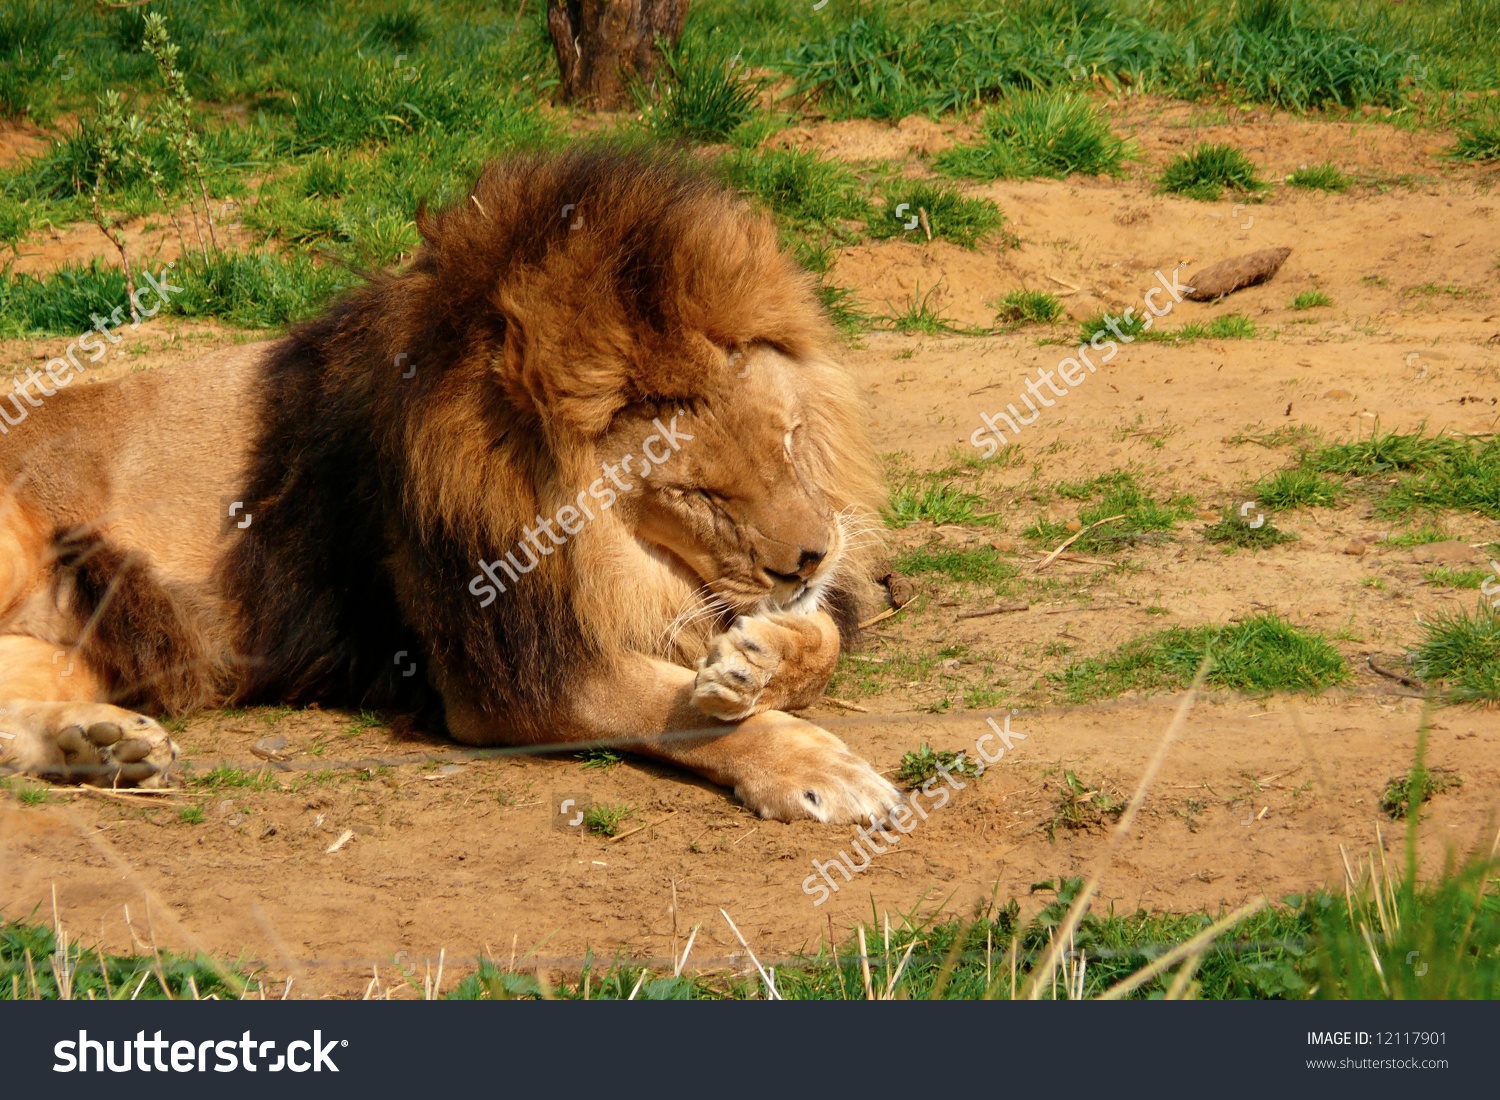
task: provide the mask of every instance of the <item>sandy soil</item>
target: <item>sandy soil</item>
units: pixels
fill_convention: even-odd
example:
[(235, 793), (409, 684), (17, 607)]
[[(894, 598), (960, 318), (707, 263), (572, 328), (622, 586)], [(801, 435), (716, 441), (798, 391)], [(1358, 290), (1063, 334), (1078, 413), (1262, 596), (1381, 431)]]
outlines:
[[(1193, 270), (1244, 251), (1286, 245), (1292, 256), (1273, 281), (1211, 306), (1184, 301), (1159, 323), (1169, 327), (1238, 311), (1260, 326), (1256, 339), (1131, 344), (1018, 435), (1022, 460), (955, 473), (1000, 515), (998, 528), (911, 528), (894, 534), (895, 546), (995, 544), (1024, 569), (1036, 559), (1018, 532), (1040, 515), (1071, 519), (1077, 502), (1036, 499), (1037, 486), (1128, 468), (1156, 493), (1193, 493), (1203, 512), (1170, 542), (1053, 566), (1023, 582), (1027, 610), (960, 619), (994, 601), (986, 591), (918, 579), (918, 599), (877, 629), (835, 691), (865, 711), (824, 703), (812, 713), (886, 770), (919, 743), (968, 750), (996, 712), (965, 707), (965, 689), (999, 686), (1021, 739), (985, 777), (973, 782), (821, 906), (802, 888), (814, 865), (850, 849), (852, 830), (761, 822), (712, 787), (642, 762), (594, 770), (573, 759), (472, 753), (320, 711), (213, 714), (191, 720), (178, 738), (197, 775), (226, 760), (263, 775), (268, 789), (186, 790), (156, 804), (63, 793), (40, 807), (0, 801), (0, 904), (6, 917), (49, 912), (53, 887), (65, 926), (121, 950), (137, 937), (254, 961), (312, 994), (357, 995), (371, 975), (446, 954), (461, 964), (482, 952), (565, 968), (588, 951), (668, 958), (697, 924), (696, 964), (744, 967), (743, 953), (718, 910), (730, 913), (762, 960), (813, 947), (873, 913), (965, 912), (992, 895), (1040, 905), (1032, 884), (1092, 869), (1105, 844), (1105, 832), (1053, 827), (1064, 768), (1094, 788), (1129, 794), (1170, 718), (1175, 699), (1129, 697), (1107, 704), (1061, 709), (1037, 682), (1048, 672), (1166, 624), (1219, 622), (1269, 609), (1328, 636), (1350, 662), (1350, 684), (1316, 699), (1210, 696), (1190, 716), (1131, 839), (1104, 872), (1103, 895), (1118, 910), (1215, 908), (1338, 882), (1341, 844), (1356, 858), (1399, 831), (1377, 806), (1381, 787), (1410, 764), (1421, 705), (1410, 690), (1369, 670), (1370, 655), (1400, 653), (1436, 611), (1471, 606), (1476, 595), (1425, 581), (1433, 551), (1363, 543), (1392, 528), (1363, 501), (1276, 518), (1300, 540), (1263, 552), (1225, 554), (1198, 530), (1292, 453), (1248, 438), (1283, 427), (1339, 439), (1381, 428), (1493, 432), (1500, 409), (1500, 243), (1494, 173), (1443, 161), (1444, 136), (1397, 129), (1377, 118), (1334, 124), (1134, 100), (1116, 111), (1142, 158), (1126, 179), (1006, 182), (974, 189), (1002, 205), (1018, 248), (897, 241), (847, 249), (832, 275), (878, 314), (901, 309), (920, 286), (955, 324), (989, 325), (994, 301), (1019, 285), (1060, 293), (1074, 319), (1139, 303), (1158, 271)], [(870, 401), (877, 444), (910, 471), (949, 466), (985, 413), (1018, 399), (1024, 378), (1068, 354), (1077, 325), (982, 337), (868, 334), (847, 355)], [(1489, 841), (1496, 824), (1500, 714), (1454, 706), (1435, 714), (1429, 762), (1458, 771), (1464, 786), (1436, 796), (1423, 823), (1425, 856)], [(1165, 158), (1199, 140), (1234, 141), (1272, 178), (1330, 158), (1362, 181), (1341, 197), (1279, 189), (1263, 202), (1200, 203), (1152, 194), (1151, 178)], [(810, 123), (784, 140), (852, 159), (889, 158), (920, 175), (919, 156), (965, 134), (962, 124)], [(152, 323), (112, 357), (101, 379), (246, 337), (218, 326)], [(635, 808), (615, 842), (554, 829), (554, 799), (571, 794)], [(1482, 568), (1500, 524), (1451, 516), (1443, 560)], [(67, 341), (0, 344), (5, 361), (24, 369)], [(250, 750), (262, 737), (286, 738), (286, 763), (261, 762)], [(1293, 312), (1290, 298), (1317, 287), (1333, 307)], [(207, 821), (189, 825), (177, 810), (202, 804)], [(911, 679), (901, 670), (943, 651)]]

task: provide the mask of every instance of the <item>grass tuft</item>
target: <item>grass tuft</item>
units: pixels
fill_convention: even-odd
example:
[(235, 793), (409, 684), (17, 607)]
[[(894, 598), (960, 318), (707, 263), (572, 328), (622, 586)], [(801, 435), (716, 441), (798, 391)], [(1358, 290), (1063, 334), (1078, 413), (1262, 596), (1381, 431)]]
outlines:
[(1018, 288), (1009, 291), (1001, 301), (997, 309), (997, 323), (1015, 326), (1030, 324), (1053, 324), (1063, 315), (1063, 305), (1057, 297), (1047, 292)]
[(1445, 685), (1452, 699), (1492, 702), (1500, 699), (1500, 619), (1487, 601), (1481, 600), (1473, 613), (1439, 611), (1433, 619), (1423, 624), (1424, 636), (1411, 654), (1410, 659), (1415, 675), (1425, 682), (1435, 682)]
[(1331, 162), (1318, 165), (1301, 167), (1288, 176), (1286, 181), (1290, 186), (1310, 190), (1318, 190), (1331, 193), (1340, 193), (1352, 186), (1353, 181)]
[(1241, 150), (1229, 145), (1202, 143), (1192, 153), (1179, 156), (1169, 163), (1159, 182), (1159, 191), (1181, 194), (1204, 201), (1217, 201), (1225, 188), (1241, 194), (1249, 194), (1265, 189), (1267, 185), (1256, 176), (1255, 166)]
[(1292, 691), (1314, 693), (1343, 682), (1349, 674), (1342, 656), (1318, 634), (1301, 630), (1270, 613), (1229, 625), (1171, 628), (1129, 641), (1110, 655), (1082, 660), (1051, 676), (1069, 702), (1080, 703), (1116, 696), (1128, 691), (1148, 692), (1178, 690), (1189, 683), (1206, 653), (1213, 659), (1207, 681), (1219, 687), (1246, 692)]
[(1333, 303), (1331, 298), (1321, 290), (1310, 290), (1301, 292), (1295, 296), (1289, 304), (1290, 309), (1301, 311), (1316, 308), (1331, 307)]
[(867, 231), (873, 238), (941, 239), (972, 249), (1001, 226), (1006, 219), (998, 206), (990, 199), (965, 197), (953, 188), (924, 181), (903, 182), (899, 189), (887, 189), (887, 199), (868, 224)]
[(983, 179), (1044, 177), (1062, 178), (1075, 173), (1090, 175), (1120, 175), (1130, 151), (1127, 143), (1114, 134), (1088, 98), (1065, 91), (1017, 92), (988, 112), (981, 123), (986, 139), (979, 144), (956, 146), (936, 156), (933, 168), (944, 175)]

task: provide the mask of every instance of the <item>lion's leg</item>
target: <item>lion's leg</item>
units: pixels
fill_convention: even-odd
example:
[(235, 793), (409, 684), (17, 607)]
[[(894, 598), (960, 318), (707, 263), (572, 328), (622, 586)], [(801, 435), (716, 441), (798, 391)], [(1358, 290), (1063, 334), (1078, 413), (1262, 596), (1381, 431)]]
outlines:
[(769, 710), (797, 710), (811, 705), (822, 693), (836, 666), (839, 650), (839, 631), (831, 616), (819, 610), (811, 614), (773, 614), (738, 617), (727, 631), (715, 637), (697, 672), (693, 702), (705, 714), (725, 720), (738, 720)]
[[(748, 807), (764, 817), (788, 820), (811, 818), (832, 824), (882, 820), (900, 799), (894, 787), (830, 733), (806, 721), (773, 709), (727, 724), (707, 716), (696, 706), (697, 674), (692, 670), (634, 653), (618, 661), (613, 669), (586, 676), (572, 694), (568, 708), (546, 728), (546, 743), (603, 741), (682, 766), (732, 790)], [(449, 728), (456, 738), (469, 744), (537, 743), (544, 738), (526, 738), (450, 698), (447, 713)]]
[(104, 684), (78, 655), (30, 636), (0, 636), (0, 771), (36, 775), (50, 779), (152, 787), (164, 785), (178, 751), (164, 729), (150, 718), (100, 701), (106, 694)]

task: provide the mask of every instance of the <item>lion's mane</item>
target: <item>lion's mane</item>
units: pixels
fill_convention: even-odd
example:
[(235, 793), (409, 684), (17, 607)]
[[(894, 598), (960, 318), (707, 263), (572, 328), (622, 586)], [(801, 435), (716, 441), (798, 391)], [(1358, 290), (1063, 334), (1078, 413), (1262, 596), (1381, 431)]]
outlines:
[[(810, 280), (778, 246), (775, 227), (700, 167), (677, 155), (587, 146), (567, 153), (515, 157), (488, 167), (464, 201), (418, 220), (424, 243), (407, 270), (376, 278), (277, 344), (264, 365), (261, 417), (247, 491), (252, 523), (223, 563), (223, 584), (237, 607), (243, 675), (239, 698), (413, 706), (426, 675), (408, 676), (409, 660), (435, 659), (448, 674), (442, 690), (459, 689), (479, 707), (537, 735), (579, 671), (630, 648), (660, 651), (668, 627), (693, 590), (663, 570), (641, 572), (639, 548), (621, 522), (596, 522), (485, 609), (468, 590), (479, 558), (495, 558), (598, 475), (597, 442), (627, 406), (686, 408), (756, 383), (727, 364), (725, 349), (767, 344), (799, 362), (812, 479), (836, 509), (875, 510), (881, 493), (859, 402), (846, 375), (826, 359), (831, 336)], [(868, 550), (856, 544), (827, 603), (846, 629), (869, 607)]]

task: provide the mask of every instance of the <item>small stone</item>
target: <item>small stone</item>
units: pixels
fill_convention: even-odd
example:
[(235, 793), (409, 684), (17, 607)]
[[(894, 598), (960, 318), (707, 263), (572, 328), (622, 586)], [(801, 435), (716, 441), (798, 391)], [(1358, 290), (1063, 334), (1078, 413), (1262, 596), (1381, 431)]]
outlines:
[(946, 659), (941, 662), (941, 667), (952, 670), (960, 668), (963, 663), (958, 659), (954, 658)]
[(1357, 557), (1363, 556), (1367, 549), (1367, 545), (1363, 540), (1355, 539), (1348, 543), (1343, 551), (1344, 554)]
[(1082, 530), (1083, 525), (1077, 518), (1068, 520), (1063, 527), (1070, 533), (1076, 533)]
[(1007, 538), (998, 538), (990, 541), (990, 546), (999, 553), (1014, 553), (1017, 549), (1017, 545), (1014, 540)]
[(1336, 388), (1328, 391), (1323, 395), (1325, 399), (1338, 400), (1347, 400), (1352, 399), (1352, 394), (1348, 391)]

